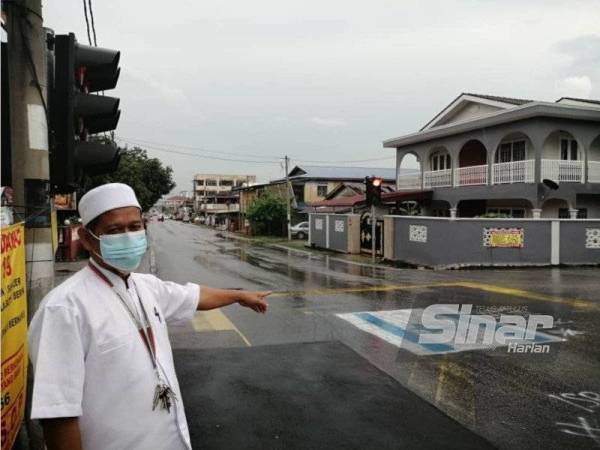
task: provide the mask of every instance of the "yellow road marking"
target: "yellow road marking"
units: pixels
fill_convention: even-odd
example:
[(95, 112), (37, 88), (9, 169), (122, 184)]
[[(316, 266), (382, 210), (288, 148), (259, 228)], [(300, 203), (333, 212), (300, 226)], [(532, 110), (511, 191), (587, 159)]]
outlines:
[(455, 285), (462, 287), (475, 289), (490, 292), (513, 296), (528, 299), (544, 301), (569, 305), (576, 308), (589, 309), (600, 309), (600, 305), (586, 300), (579, 299), (561, 298), (546, 294), (519, 289), (481, 283), (467, 282), (459, 282)]
[(459, 287), (506, 295), (528, 299), (568, 305), (576, 308), (587, 309), (595, 309), (600, 310), (600, 304), (581, 299), (563, 298), (541, 293), (489, 284), (473, 282), (438, 282), (440, 283), (420, 284), (390, 285), (372, 286), (364, 287), (332, 288), (318, 289), (303, 291), (284, 291), (272, 293), (268, 298), (279, 297), (299, 296), (304, 297), (312, 296), (333, 295), (347, 293), (384, 292), (403, 290), (432, 288), (443, 287)]
[(221, 331), (233, 330), (237, 333), (247, 346), (251, 346), (250, 341), (245, 336), (222, 311), (218, 310), (202, 311), (196, 312), (196, 313), (192, 322), (195, 330), (198, 332)]
[(380, 292), (401, 290), (437, 287), (451, 286), (455, 283), (432, 283), (434, 284), (406, 285), (387, 285), (363, 287), (335, 288), (328, 288), (303, 291), (281, 291), (272, 293), (268, 298), (276, 297), (299, 296), (316, 296), (333, 294), (348, 293), (375, 292)]

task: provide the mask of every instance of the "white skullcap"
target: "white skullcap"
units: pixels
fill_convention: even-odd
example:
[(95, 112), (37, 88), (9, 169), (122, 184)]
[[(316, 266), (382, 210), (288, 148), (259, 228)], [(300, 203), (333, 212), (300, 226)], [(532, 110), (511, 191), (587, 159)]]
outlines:
[(81, 197), (78, 207), (80, 217), (84, 226), (103, 213), (117, 208), (128, 207), (136, 207), (142, 209), (132, 188), (126, 184), (120, 183), (111, 183), (99, 186), (89, 191)]

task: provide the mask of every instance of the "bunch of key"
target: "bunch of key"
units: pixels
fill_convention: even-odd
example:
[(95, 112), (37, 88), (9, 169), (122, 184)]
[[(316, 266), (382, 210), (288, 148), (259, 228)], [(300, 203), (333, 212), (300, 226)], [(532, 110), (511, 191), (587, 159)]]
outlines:
[(164, 384), (159, 384), (156, 386), (152, 410), (154, 411), (159, 404), (161, 409), (165, 409), (169, 412), (173, 402), (176, 400), (176, 396), (174, 392), (168, 385)]

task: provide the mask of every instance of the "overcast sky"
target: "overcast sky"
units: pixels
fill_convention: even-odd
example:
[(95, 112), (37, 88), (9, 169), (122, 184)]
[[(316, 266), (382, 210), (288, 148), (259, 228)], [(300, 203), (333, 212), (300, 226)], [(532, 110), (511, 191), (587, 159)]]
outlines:
[[(383, 148), (380, 141), (415, 131), (463, 91), (550, 101), (566, 96), (600, 99), (600, 4), (598, 0), (575, 1), (488, 1), (328, 0), (276, 1), (152, 0), (138, 1), (94, 0), (93, 5), (98, 45), (121, 50), (121, 76), (117, 89), (108, 94), (120, 97), (122, 113), (116, 134), (127, 139), (153, 142), (155, 147), (224, 158), (262, 161), (267, 163), (222, 161), (168, 153), (148, 148), (148, 152), (174, 168), (177, 190), (191, 189), (193, 173), (256, 174), (260, 182), (283, 176), (283, 171), (277, 159), (289, 154), (293, 165), (305, 160), (349, 162), (355, 160), (390, 158), (356, 165), (379, 167), (394, 167), (394, 151)], [(44, 22), (57, 33), (74, 32), (81, 43), (88, 43), (82, 0), (53, 0), (44, 2)]]

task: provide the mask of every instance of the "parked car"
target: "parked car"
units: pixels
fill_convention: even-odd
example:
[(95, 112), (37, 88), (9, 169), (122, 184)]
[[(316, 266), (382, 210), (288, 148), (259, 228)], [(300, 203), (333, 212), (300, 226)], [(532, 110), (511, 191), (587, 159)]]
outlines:
[(308, 236), (309, 226), (308, 222), (301, 222), (291, 227), (291, 234), (293, 238), (295, 238), (303, 240), (307, 238)]

